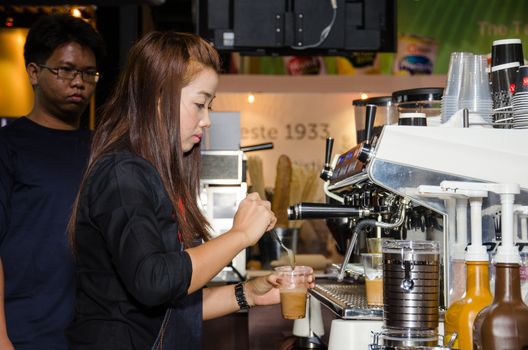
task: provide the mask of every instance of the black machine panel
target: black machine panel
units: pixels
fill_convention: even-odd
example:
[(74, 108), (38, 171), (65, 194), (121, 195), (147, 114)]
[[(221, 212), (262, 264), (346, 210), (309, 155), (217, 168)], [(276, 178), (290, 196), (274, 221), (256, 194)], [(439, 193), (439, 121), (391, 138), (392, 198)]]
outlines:
[(339, 157), (334, 169), (332, 177), (330, 181), (332, 185), (333, 184), (351, 177), (360, 173), (361, 173), (364, 167), (364, 163), (358, 159), (358, 155), (362, 146), (361, 144), (352, 148), (343, 154)]
[[(263, 1), (246, 0), (200, 0), (197, 9), (197, 28), (198, 34), (213, 43), (219, 51), (237, 51), (243, 54), (256, 55), (276, 54), (281, 55), (335, 55), (358, 51), (371, 52), (394, 52), (396, 48), (396, 2), (392, 0), (270, 0)], [(323, 35), (326, 39), (320, 42)]]

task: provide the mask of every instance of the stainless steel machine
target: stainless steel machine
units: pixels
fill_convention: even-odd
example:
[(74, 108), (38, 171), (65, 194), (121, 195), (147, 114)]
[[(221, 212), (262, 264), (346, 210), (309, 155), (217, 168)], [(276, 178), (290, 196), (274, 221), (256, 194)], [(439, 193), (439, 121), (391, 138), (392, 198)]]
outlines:
[[(346, 254), (336, 278), (318, 282), (310, 294), (334, 312), (336, 317), (332, 322), (329, 345), (329, 350), (349, 349), (351, 344), (356, 348), (384, 348), (432, 346), (441, 344), (443, 313), (450, 303), (460, 296), (460, 286), (465, 284), (464, 272), (454, 272), (469, 240), (467, 232), (468, 202), (420, 191), (421, 186), (438, 186), (444, 181), (453, 181), (520, 184), (520, 193), (515, 196), (515, 203), (527, 205), (528, 201), (528, 133), (522, 130), (483, 128), (458, 128), (385, 125), (379, 138), (372, 136), (376, 106), (367, 106), (366, 120), (367, 130), (366, 140), (343, 154), (332, 157), (332, 140), (327, 140), (325, 166), (321, 175), (327, 197), (327, 203), (299, 203), (289, 208), (289, 219), (325, 218), (340, 250)], [(360, 279), (350, 278), (361, 251), (365, 251), (365, 238), (378, 236), (407, 241), (431, 241), (438, 245), (438, 282), (437, 298), (427, 305), (433, 312), (414, 311), (412, 301), (398, 302), (389, 298), (395, 291), (384, 285), (385, 307), (370, 307), (366, 304), (364, 286)], [(483, 241), (492, 257), (501, 240), (501, 215), (500, 196), (490, 192), (482, 203), (482, 223)], [(513, 238), (520, 249), (526, 244), (524, 235)], [(386, 329), (401, 329), (400, 336), (388, 337)], [(415, 300), (428, 291), (416, 289)], [(407, 258), (402, 256), (400, 263), (404, 270), (406, 258), (415, 261), (415, 257)], [(422, 331), (429, 331), (425, 339)], [(520, 232), (516, 224), (513, 231)], [(404, 288), (403, 281), (397, 288)]]
[[(211, 235), (215, 237), (229, 230), (232, 225), (232, 220), (240, 202), (247, 196), (247, 185), (244, 174), (243, 165), (243, 151), (239, 150), (207, 150), (202, 152), (202, 168), (200, 182), (200, 203), (203, 210), (211, 225), (212, 230)], [(245, 250), (237, 255), (228, 266), (226, 266), (213, 280), (213, 282), (235, 282), (245, 280), (246, 276), (246, 254)]]
[[(206, 130), (202, 143), (202, 158), (200, 178), (200, 198), (199, 203), (203, 212), (211, 226), (211, 236), (215, 237), (224, 233), (232, 227), (232, 220), (241, 201), (246, 197), (248, 188), (246, 178), (245, 153), (273, 148), (273, 143), (268, 143), (246, 146), (240, 146), (240, 112), (210, 112), (210, 117), (214, 126)], [(246, 251), (242, 250), (211, 282), (231, 283), (246, 280)]]

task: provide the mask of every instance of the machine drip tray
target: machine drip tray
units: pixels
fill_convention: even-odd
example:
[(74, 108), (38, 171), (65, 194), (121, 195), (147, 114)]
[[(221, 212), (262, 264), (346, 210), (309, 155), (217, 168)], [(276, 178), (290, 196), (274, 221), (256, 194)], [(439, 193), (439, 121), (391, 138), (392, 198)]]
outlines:
[(365, 284), (360, 284), (340, 283), (333, 281), (319, 283), (319, 281), (314, 288), (310, 290), (310, 294), (330, 309), (339, 317), (343, 319), (359, 319), (382, 320), (383, 312), (383, 307), (368, 307), (365, 294)]

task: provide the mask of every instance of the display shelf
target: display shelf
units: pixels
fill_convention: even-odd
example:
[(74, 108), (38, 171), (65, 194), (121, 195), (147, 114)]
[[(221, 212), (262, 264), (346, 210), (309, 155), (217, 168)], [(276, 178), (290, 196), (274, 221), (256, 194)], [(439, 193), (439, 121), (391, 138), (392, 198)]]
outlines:
[(367, 93), (376, 92), (391, 92), (399, 90), (426, 87), (444, 87), (446, 82), (446, 75), (438, 75), (402, 76), (376, 75), (362, 75), (348, 76), (326, 75), (293, 76), (271, 75), (229, 75), (225, 74), (220, 76), (220, 82), (218, 92), (223, 93), (238, 93), (247, 92), (270, 93), (354, 93), (363, 92)]

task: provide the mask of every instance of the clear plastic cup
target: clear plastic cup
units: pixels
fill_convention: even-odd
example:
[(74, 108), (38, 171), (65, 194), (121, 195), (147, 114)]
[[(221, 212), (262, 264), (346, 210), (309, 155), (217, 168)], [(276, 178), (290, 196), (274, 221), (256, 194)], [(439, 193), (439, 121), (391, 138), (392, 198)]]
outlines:
[(464, 75), (464, 65), (472, 64), (473, 60), (473, 53), (467, 52), (452, 52), (450, 56), (450, 60), (449, 64), (446, 87), (444, 91), (444, 96), (454, 96), (458, 97), (460, 93), (461, 86)]
[(442, 98), (441, 105), (442, 121), (444, 122), (446, 121), (458, 111), (458, 96), (454, 96), (444, 95)]
[(305, 317), (306, 311), (307, 290), (309, 285), (308, 279), (314, 269), (308, 266), (296, 266), (293, 270), (291, 266), (280, 266), (275, 268), (279, 278), (278, 280), (280, 295), (282, 315), (284, 319), (300, 319)]
[(477, 112), (482, 115), (492, 115), (492, 100), (489, 79), (487, 69), (487, 55), (474, 55), (472, 60), (465, 61), (464, 72), (464, 77), (462, 83), (459, 102), (459, 108), (466, 108), (471, 112)]
[(383, 257), (382, 253), (362, 253), (361, 256), (365, 274), (365, 284), (367, 304), (370, 306), (383, 306)]
[(459, 109), (459, 102), (462, 85), (465, 75), (465, 69), (470, 69), (473, 63), (473, 53), (467, 52), (451, 52), (446, 87), (443, 94), (441, 104), (441, 119), (443, 123), (447, 122)]

